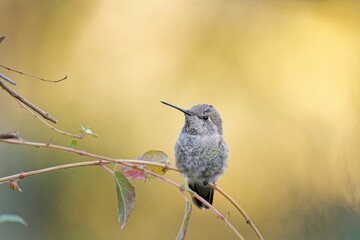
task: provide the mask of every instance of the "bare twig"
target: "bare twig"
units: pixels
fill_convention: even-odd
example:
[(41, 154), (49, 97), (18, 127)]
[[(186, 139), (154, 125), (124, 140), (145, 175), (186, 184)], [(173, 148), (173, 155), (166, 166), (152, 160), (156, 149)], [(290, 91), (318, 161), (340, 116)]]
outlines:
[[(132, 160), (122, 159), (123, 160), (117, 159), (113, 159), (112, 161), (100, 160), (82, 162), (66, 164), (37, 170), (26, 172), (22, 172), (18, 174), (11, 175), (6, 177), (0, 178), (0, 184), (2, 184), (8, 182), (19, 180), (24, 178), (27, 177), (49, 173), (55, 172), (67, 169), (82, 167), (87, 166), (92, 166), (97, 165), (103, 167), (103, 168), (111, 173), (113, 173), (113, 171), (105, 168), (106, 163), (107, 164), (112, 164), (116, 163), (128, 166), (128, 167), (139, 168), (137, 164), (139, 164), (135, 160), (136, 164), (132, 163)], [(146, 165), (152, 165), (152, 163), (150, 162), (143, 162), (145, 166)]]
[[(31, 176), (60, 171), (66, 169), (81, 167), (94, 165), (98, 165), (101, 163), (101, 159), (96, 161), (92, 161), (75, 163), (68, 164), (51, 167), (32, 171), (27, 172), (23, 172), (18, 174), (11, 175), (6, 177), (0, 178), (0, 184), (2, 184), (11, 181), (23, 179), (23, 178)], [(103, 162), (103, 164), (108, 164), (113, 162)]]
[(19, 137), (20, 138), (2, 139), (0, 137), (0, 142), (3, 142), (11, 144), (16, 144), (36, 147), (41, 148), (50, 148), (62, 151), (74, 153), (79, 155), (106, 161), (123, 164), (124, 165), (129, 164), (148, 165), (157, 166), (167, 170), (179, 171), (177, 168), (166, 163), (159, 163), (141, 160), (123, 159), (117, 159), (103, 156), (91, 153), (85, 151), (72, 148), (68, 147), (61, 146), (49, 143), (45, 143), (31, 142), (25, 140)]
[(1, 64), (0, 63), (0, 67), (1, 67), (9, 71), (16, 72), (16, 73), (24, 75), (30, 77), (43, 81), (48, 82), (57, 83), (65, 80), (66, 78), (67, 80), (67, 76), (64, 77), (60, 79), (56, 80), (52, 80), (46, 79), (33, 75), (23, 72), (10, 68)]
[(0, 133), (0, 139), (16, 139), (21, 140), (21, 139), (18, 134), (18, 132), (8, 132), (4, 133)]
[(73, 138), (81, 139), (86, 135), (84, 134), (79, 134), (81, 135), (76, 134), (72, 134), (68, 132), (61, 130), (50, 124), (42, 118), (39, 118), (37, 114), (32, 110), (29, 108), (24, 104), (18, 100), (17, 100), (21, 107), (23, 108), (29, 112), (36, 118), (50, 128), (50, 129), (55, 131), (63, 135), (69, 136)]
[(11, 84), (13, 85), (17, 85), (15, 84), (17, 83), (8, 77), (0, 73), (0, 78), (4, 79), (5, 80)]
[(250, 218), (246, 213), (234, 199), (219, 187), (215, 184), (208, 183), (210, 184), (210, 185), (227, 199), (234, 205), (244, 218), (245, 219), (247, 224), (249, 224), (252, 229), (253, 229), (257, 236), (260, 240), (264, 240), (263, 236), (261, 234), (255, 225)]
[(13, 97), (27, 106), (40, 115), (44, 118), (54, 123), (57, 123), (57, 120), (49, 115), (49, 114), (45, 112), (25, 99), (7, 86), (6, 84), (1, 81), (0, 82), (0, 86)]

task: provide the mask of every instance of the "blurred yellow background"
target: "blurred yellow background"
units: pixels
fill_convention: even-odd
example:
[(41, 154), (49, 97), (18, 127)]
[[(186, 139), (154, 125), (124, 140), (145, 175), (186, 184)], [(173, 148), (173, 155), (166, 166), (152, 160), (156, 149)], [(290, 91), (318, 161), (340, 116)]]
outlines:
[[(163, 105), (159, 101), (164, 100), (185, 108), (200, 103), (212, 103), (222, 115), (224, 123), (224, 136), (230, 148), (230, 157), (225, 175), (217, 183), (239, 202), (250, 216), (266, 239), (360, 239), (360, 125), (360, 4), (356, 1), (195, 1), (164, 0), (154, 1), (39, 1), (1, 1), (0, 6), (0, 35), (7, 36), (0, 46), (0, 63), (26, 72), (53, 79), (68, 75), (68, 80), (57, 84), (45, 83), (6, 71), (0, 70), (19, 84), (13, 89), (58, 119), (57, 127), (70, 131), (84, 125), (98, 133), (101, 138), (87, 138), (79, 143), (78, 148), (103, 155), (120, 158), (134, 158), (151, 149), (159, 149), (167, 152), (173, 164), (173, 146), (185, 119), (182, 114)], [(0, 224), (0, 239), (174, 239), (181, 224), (184, 210), (184, 201), (178, 190), (160, 181), (134, 182), (137, 192), (137, 201), (125, 229), (121, 231), (118, 224), (115, 185), (111, 176), (99, 167), (88, 167), (28, 178), (21, 181), (22, 193), (11, 191), (6, 184), (0, 186), (0, 212), (21, 215), (29, 224), (28, 228), (15, 224)], [(61, 164), (87, 160), (82, 157), (50, 150), (0, 144), (0, 177), (20, 172)], [(0, 132), (18, 130), (24, 139), (66, 145), (70, 140), (52, 131), (22, 109), (4, 90), (0, 93)], [(234, 239), (234, 235), (209, 211), (201, 211), (194, 208), (186, 239)], [(256, 239), (255, 235), (236, 211), (220, 194), (215, 194), (215, 206), (226, 214), (246, 239)], [(183, 184), (183, 179), (174, 172), (167, 175)]]

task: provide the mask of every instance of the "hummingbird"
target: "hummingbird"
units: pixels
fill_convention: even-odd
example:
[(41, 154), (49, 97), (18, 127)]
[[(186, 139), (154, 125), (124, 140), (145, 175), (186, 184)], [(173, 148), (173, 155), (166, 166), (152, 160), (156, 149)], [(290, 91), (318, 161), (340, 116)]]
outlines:
[[(194, 106), (187, 110), (166, 102), (160, 101), (164, 104), (183, 112), (185, 116), (185, 123), (179, 135), (175, 145), (175, 157), (176, 165), (187, 182), (190, 189), (195, 192), (210, 204), (213, 204), (214, 190), (208, 183), (214, 184), (223, 173), (227, 165), (228, 153), (228, 147), (223, 138), (222, 120), (218, 111), (211, 104), (199, 104)], [(209, 209), (206, 205), (194, 197), (192, 197), (194, 204), (201, 209)]]

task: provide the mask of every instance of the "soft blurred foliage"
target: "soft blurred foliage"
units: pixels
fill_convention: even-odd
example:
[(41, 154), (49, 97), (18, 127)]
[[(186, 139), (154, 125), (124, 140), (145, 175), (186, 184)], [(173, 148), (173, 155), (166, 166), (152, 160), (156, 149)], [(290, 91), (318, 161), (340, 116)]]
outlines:
[[(0, 35), (7, 35), (0, 47), (0, 63), (24, 71), (54, 79), (69, 75), (68, 80), (58, 84), (45, 83), (3, 70), (0, 71), (19, 83), (14, 89), (35, 104), (47, 111), (59, 120), (57, 127), (70, 131), (84, 125), (99, 134), (99, 138), (88, 138), (78, 143), (78, 148), (104, 155), (121, 158), (134, 158), (151, 149), (163, 150), (169, 155), (173, 164), (173, 146), (183, 122), (182, 114), (161, 104), (159, 100), (165, 100), (186, 108), (198, 103), (211, 103), (220, 111), (224, 121), (224, 134), (230, 148), (230, 157), (227, 172), (217, 183), (237, 200), (252, 218), (266, 239), (360, 239), (360, 125), (360, 3), (356, 1), (181, 1), (177, 0), (141, 1), (78, 1), (2, 0), (0, 4)], [(14, 192), (5, 185), (0, 185), (0, 212), (22, 216), (28, 223), (28, 228), (15, 224), (0, 224), (0, 239), (174, 239), (183, 219), (185, 203), (178, 190), (160, 181), (134, 182), (137, 192), (135, 207), (124, 230), (117, 223), (117, 205), (114, 179), (105, 171), (95, 166), (25, 179), (19, 183), (24, 192)], [(0, 176), (66, 163), (86, 160), (82, 157), (46, 149), (0, 144)], [(25, 139), (67, 145), (71, 140), (53, 132), (20, 107), (5, 91), (0, 92), (0, 131), (18, 130)], [(186, 239), (233, 239), (233, 234), (211, 212), (194, 209)], [(256, 237), (236, 210), (218, 193), (215, 197), (215, 206), (225, 212), (248, 240)], [(175, 173), (168, 173), (175, 181), (183, 182), (182, 178)]]

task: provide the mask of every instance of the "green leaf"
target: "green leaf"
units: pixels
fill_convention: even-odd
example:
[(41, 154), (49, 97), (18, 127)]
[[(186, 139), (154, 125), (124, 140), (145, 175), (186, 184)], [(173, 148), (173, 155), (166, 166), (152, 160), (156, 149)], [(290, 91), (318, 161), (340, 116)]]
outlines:
[[(151, 162), (161, 163), (165, 163), (169, 164), (169, 162), (167, 154), (162, 151), (155, 150), (151, 150), (146, 152), (137, 159)], [(163, 175), (165, 174), (165, 172), (162, 167), (148, 165), (144, 167), (146, 168), (145, 169), (149, 170), (158, 174)]]
[(0, 214), (0, 223), (12, 222), (13, 223), (19, 223), (25, 226), (29, 226), (28, 225), (24, 219), (17, 215), (9, 214)]
[(130, 213), (133, 208), (135, 201), (136, 194), (135, 193), (135, 189), (130, 183), (124, 174), (118, 171), (115, 171), (114, 176), (116, 183), (116, 187), (118, 202), (118, 222), (122, 230), (125, 226), (127, 221)]
[(74, 131), (80, 134), (90, 135), (94, 137), (98, 137), (99, 135), (95, 133), (89, 128), (81, 126), (79, 126), (81, 127), (77, 130)]
[(94, 137), (98, 137), (99, 135), (93, 132), (91, 129), (87, 128), (86, 128), (84, 132), (85, 134), (90, 135)]
[(75, 149), (77, 145), (78, 142), (77, 139), (72, 139), (69, 145), (70, 148), (74, 148)]
[[(146, 174), (146, 170), (147, 170), (151, 171), (160, 175), (164, 175), (165, 174), (164, 167), (154, 166), (143, 164), (139, 164), (137, 169), (132, 168), (127, 166), (123, 167), (120, 169), (123, 174), (129, 179), (134, 180), (141, 180), (146, 181), (146, 179), (150, 179), (154, 177), (149, 174)], [(136, 159), (145, 161), (161, 163), (165, 163), (169, 164), (168, 157), (164, 152), (156, 150), (151, 150), (146, 152)]]
[(168, 158), (167, 154), (162, 151), (156, 150), (150, 150), (146, 152), (136, 159), (141, 160), (143, 160), (153, 162), (164, 163), (168, 162)]
[(185, 239), (186, 231), (189, 223), (192, 207), (192, 205), (188, 198), (185, 197), (186, 204), (185, 207), (185, 213), (181, 227), (176, 238), (176, 240), (181, 240)]

